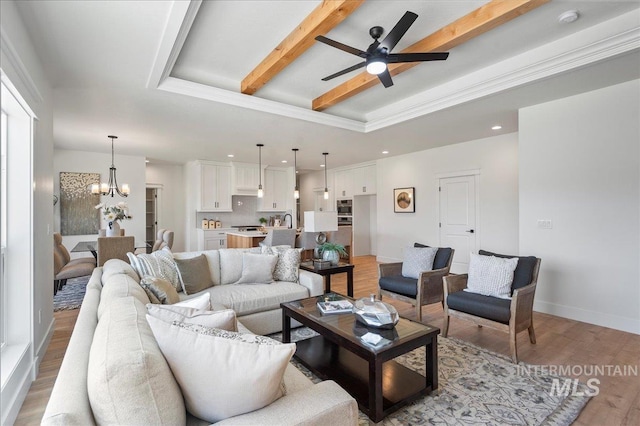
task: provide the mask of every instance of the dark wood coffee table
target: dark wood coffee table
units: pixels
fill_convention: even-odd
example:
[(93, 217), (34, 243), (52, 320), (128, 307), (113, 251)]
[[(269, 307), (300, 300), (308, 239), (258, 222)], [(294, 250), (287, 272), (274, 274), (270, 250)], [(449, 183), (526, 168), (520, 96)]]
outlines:
[[(325, 295), (282, 304), (283, 320), (283, 342), (290, 342), (291, 318), (318, 332), (319, 336), (296, 342), (296, 356), (305, 366), (322, 379), (331, 379), (338, 383), (357, 400), (360, 409), (374, 422), (379, 422), (386, 416), (418, 397), (429, 393), (438, 388), (437, 342), (438, 328), (401, 318), (393, 330), (380, 330), (366, 327), (357, 322), (353, 313), (323, 315), (316, 306), (317, 300), (324, 300)], [(426, 352), (426, 371), (424, 376), (400, 364), (392, 359), (424, 345)], [(367, 332), (377, 333), (391, 341), (386, 345), (374, 348), (363, 342), (359, 337)]]

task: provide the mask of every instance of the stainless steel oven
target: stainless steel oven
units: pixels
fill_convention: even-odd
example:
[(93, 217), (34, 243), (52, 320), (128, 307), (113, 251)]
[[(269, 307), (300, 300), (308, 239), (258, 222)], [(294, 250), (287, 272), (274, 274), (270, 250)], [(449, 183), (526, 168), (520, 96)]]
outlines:
[(336, 209), (338, 217), (343, 216), (352, 216), (352, 200), (337, 200), (337, 207)]
[(340, 216), (339, 214), (338, 219), (338, 226), (351, 226), (352, 224), (352, 216)]

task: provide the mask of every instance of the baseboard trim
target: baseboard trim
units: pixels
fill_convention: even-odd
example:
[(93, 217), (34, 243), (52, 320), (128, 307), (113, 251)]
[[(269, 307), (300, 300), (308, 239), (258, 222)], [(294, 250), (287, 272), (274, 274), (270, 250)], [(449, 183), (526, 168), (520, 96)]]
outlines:
[(18, 358), (0, 394), (2, 413), (1, 424), (14, 424), (32, 383), (31, 374), (33, 365), (30, 358), (31, 349), (29, 344), (23, 349), (18, 349), (21, 353)]
[(55, 329), (55, 325), (56, 321), (55, 318), (52, 318), (44, 338), (38, 348), (35, 354), (35, 359), (33, 364), (32, 375), (32, 379), (35, 380), (39, 372), (39, 366), (42, 361), (50, 343)]
[(534, 303), (534, 310), (538, 312), (549, 314), (609, 328), (640, 335), (640, 321), (632, 318), (598, 312), (544, 301), (536, 300)]

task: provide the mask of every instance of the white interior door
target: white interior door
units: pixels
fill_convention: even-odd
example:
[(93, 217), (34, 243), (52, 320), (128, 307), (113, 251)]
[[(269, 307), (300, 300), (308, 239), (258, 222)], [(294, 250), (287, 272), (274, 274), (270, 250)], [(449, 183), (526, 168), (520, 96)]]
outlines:
[(440, 246), (453, 248), (455, 252), (451, 269), (451, 273), (467, 273), (471, 252), (476, 252), (476, 247), (478, 231), (476, 220), (476, 175), (443, 178), (439, 179), (440, 193), (439, 201), (440, 223)]

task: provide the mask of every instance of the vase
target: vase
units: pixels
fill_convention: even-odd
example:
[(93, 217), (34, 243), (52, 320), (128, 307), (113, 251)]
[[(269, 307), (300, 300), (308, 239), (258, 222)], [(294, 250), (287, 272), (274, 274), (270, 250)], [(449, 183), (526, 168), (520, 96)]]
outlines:
[(106, 230), (106, 236), (109, 237), (121, 236), (120, 226), (118, 222), (116, 221), (112, 221), (108, 223), (108, 227)]
[(339, 262), (340, 257), (338, 252), (334, 250), (324, 250), (322, 256), (323, 260), (328, 261), (329, 261), (332, 266), (337, 266)]

